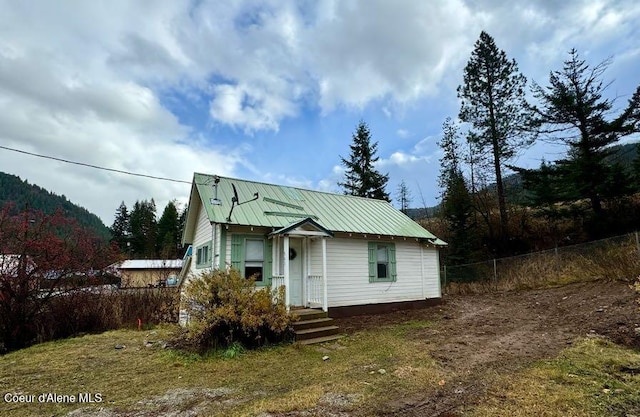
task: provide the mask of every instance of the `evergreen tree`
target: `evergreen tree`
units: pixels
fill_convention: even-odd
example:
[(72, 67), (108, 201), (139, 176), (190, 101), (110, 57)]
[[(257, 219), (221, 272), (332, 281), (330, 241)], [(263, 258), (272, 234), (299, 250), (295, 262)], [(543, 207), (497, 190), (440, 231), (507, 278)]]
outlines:
[(374, 167), (375, 162), (380, 158), (376, 156), (378, 142), (371, 143), (371, 136), (370, 131), (367, 125), (364, 121), (360, 121), (355, 132), (352, 136), (353, 142), (350, 146), (351, 151), (349, 159), (341, 158), (342, 164), (346, 167), (345, 182), (339, 182), (338, 185), (344, 188), (344, 194), (390, 201), (389, 195), (385, 189), (389, 176), (380, 174)]
[(449, 239), (449, 250), (447, 256), (449, 264), (460, 264), (469, 262), (475, 245), (475, 235), (474, 231), (475, 227), (473, 219), (474, 204), (462, 171), (452, 171), (448, 179), (447, 187), (444, 194), (442, 204), (442, 214), (449, 225), (451, 233)]
[(158, 252), (161, 258), (166, 259), (170, 259), (178, 257), (178, 255), (180, 244), (180, 228), (178, 212), (174, 201), (170, 201), (165, 208), (158, 222), (158, 238), (157, 242), (158, 248)]
[(595, 216), (599, 219), (603, 212), (602, 201), (627, 193), (630, 180), (620, 166), (608, 163), (612, 152), (611, 145), (615, 144), (622, 137), (638, 131), (640, 108), (640, 85), (626, 108), (618, 117), (607, 121), (607, 116), (611, 113), (613, 101), (602, 96), (606, 87), (601, 78), (609, 64), (609, 60), (604, 61), (592, 68), (584, 61), (580, 59), (576, 50), (572, 49), (561, 71), (552, 71), (549, 80), (550, 85), (545, 88), (535, 84), (533, 88), (534, 95), (541, 104), (534, 109), (540, 133), (547, 135), (553, 140), (562, 142), (568, 146), (567, 158), (557, 161), (555, 168), (559, 183), (564, 184), (561, 196), (571, 200), (588, 199)]
[(443, 188), (442, 199), (442, 215), (449, 225), (449, 248), (447, 258), (449, 264), (458, 264), (468, 262), (474, 245), (472, 230), (474, 226), (472, 218), (474, 208), (472, 198), (460, 166), (459, 137), (459, 132), (457, 127), (449, 117), (443, 124), (443, 138), (438, 144), (444, 153), (440, 160), (441, 170), (439, 177), (439, 185)]
[(459, 136), (459, 128), (450, 117), (447, 117), (443, 123), (443, 135), (442, 140), (437, 144), (443, 152), (443, 156), (440, 159), (440, 164), (441, 170), (438, 179), (438, 184), (442, 189), (446, 189), (448, 183), (451, 176), (461, 170), (460, 163)]
[(153, 199), (150, 201), (136, 201), (130, 214), (129, 231), (131, 243), (131, 255), (135, 258), (154, 258), (157, 256), (156, 249), (157, 230), (156, 213), (156, 207)]
[[(179, 235), (178, 233), (180, 245), (181, 243), (182, 245), (182, 236), (183, 236), (186, 225), (188, 210), (188, 205), (186, 205), (181, 212), (179, 218)], [(185, 248), (183, 245), (183, 251)], [(185, 254), (184, 253), (182, 250), (182, 254)]]
[(632, 169), (634, 182), (633, 184), (636, 192), (640, 192), (640, 144), (639, 142), (636, 146), (636, 155), (632, 163)]
[(534, 137), (525, 130), (529, 123), (530, 115), (525, 99), (526, 78), (519, 71), (515, 60), (508, 60), (504, 51), (498, 49), (492, 37), (483, 31), (475, 45), (470, 58), (464, 70), (464, 84), (458, 87), (458, 97), (462, 100), (459, 117), (462, 121), (472, 124), (468, 140), (473, 146), (475, 155), (482, 155), (490, 160), (495, 176), (502, 238), (506, 238), (508, 222), (503, 178), (503, 169), (508, 161), (514, 157), (518, 149), (531, 143)]
[(400, 205), (400, 209), (405, 215), (408, 208), (410, 203), (411, 203), (412, 199), (411, 193), (404, 180), (402, 180), (398, 186), (397, 194), (396, 198)]
[(128, 210), (123, 200), (120, 205), (116, 211), (115, 218), (114, 222), (110, 230), (112, 235), (112, 241), (117, 245), (121, 252), (127, 252), (128, 248), (129, 238), (128, 240), (129, 222), (129, 215)]

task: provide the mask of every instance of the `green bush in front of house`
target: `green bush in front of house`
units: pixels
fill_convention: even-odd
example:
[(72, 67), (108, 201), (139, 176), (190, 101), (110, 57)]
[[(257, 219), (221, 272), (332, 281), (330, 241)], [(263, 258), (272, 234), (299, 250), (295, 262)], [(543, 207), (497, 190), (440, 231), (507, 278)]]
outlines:
[(183, 309), (189, 313), (189, 322), (177, 337), (177, 344), (187, 349), (202, 352), (212, 349), (226, 348), (234, 344), (240, 343), (247, 348), (251, 348), (278, 343), (292, 338), (293, 332), (292, 324), (293, 316), (287, 312), (283, 299), (283, 293), (274, 291), (269, 287), (257, 288), (254, 279), (244, 279), (237, 270), (228, 271), (218, 270), (203, 274), (189, 282), (184, 290), (182, 301)]

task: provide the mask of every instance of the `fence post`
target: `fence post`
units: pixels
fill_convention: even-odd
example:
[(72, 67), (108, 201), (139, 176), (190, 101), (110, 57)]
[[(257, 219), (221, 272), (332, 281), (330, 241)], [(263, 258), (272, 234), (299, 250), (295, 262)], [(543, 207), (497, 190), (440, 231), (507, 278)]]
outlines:
[(446, 289), (447, 281), (447, 267), (448, 266), (444, 265), (444, 289)]
[(493, 259), (494, 275), (494, 282), (497, 286), (497, 263), (495, 258)]

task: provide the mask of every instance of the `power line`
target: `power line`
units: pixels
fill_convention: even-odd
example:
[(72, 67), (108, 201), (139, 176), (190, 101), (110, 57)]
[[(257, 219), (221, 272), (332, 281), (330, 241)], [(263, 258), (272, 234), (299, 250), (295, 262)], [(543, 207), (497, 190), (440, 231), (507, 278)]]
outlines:
[(0, 145), (0, 149), (11, 151), (41, 158), (53, 160), (70, 164), (82, 166), (106, 171), (124, 174), (134, 176), (153, 179), (167, 181), (171, 182), (191, 184), (191, 181), (187, 181), (169, 178), (137, 173), (94, 165), (86, 163), (68, 160), (51, 156), (34, 153)]

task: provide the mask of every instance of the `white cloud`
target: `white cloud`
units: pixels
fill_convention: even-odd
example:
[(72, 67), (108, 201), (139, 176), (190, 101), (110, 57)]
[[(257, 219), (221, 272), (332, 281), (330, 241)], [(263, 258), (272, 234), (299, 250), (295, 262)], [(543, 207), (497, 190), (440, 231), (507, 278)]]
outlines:
[[(0, 1), (0, 144), (112, 168), (189, 180), (194, 170), (232, 175), (241, 168), (258, 179), (266, 171), (283, 183), (307, 185), (333, 191), (345, 170), (332, 161), (307, 163), (315, 155), (296, 155), (289, 158), (299, 174), (281, 177), (264, 153), (265, 147), (247, 145), (273, 139), (269, 147), (285, 153), (282, 136), (266, 135), (281, 131), (283, 124), (311, 113), (356, 118), (370, 109), (382, 115), (380, 124), (402, 117), (403, 128), (396, 131), (398, 138), (424, 137), (411, 148), (394, 148), (380, 162), (395, 180), (403, 175), (409, 184), (427, 179), (436, 182), (435, 144), (439, 128), (424, 130), (424, 124), (446, 112), (455, 113), (455, 88), (461, 81), (461, 70), (481, 30), (487, 30), (528, 77), (543, 84), (550, 70), (559, 68), (569, 48), (575, 46), (594, 64), (609, 55), (620, 56), (625, 68), (637, 68), (640, 3), (634, 0), (600, 1), (571, 0), (564, 2), (539, 0), (515, 7), (512, 3), (489, 0), (438, 0), (433, 2), (370, 0), (299, 2), (293, 0), (168, 2), (26, 2)], [(1, 168), (66, 196), (97, 213), (109, 224), (120, 200), (132, 204), (136, 199), (156, 197), (159, 208), (167, 199), (188, 194), (188, 185), (150, 181), (1, 152)], [(315, 146), (324, 145), (319, 138), (334, 135), (319, 123), (295, 133)], [(430, 100), (437, 103), (416, 122), (409, 123), (403, 116)], [(191, 120), (187, 113), (196, 107), (199, 102), (210, 123)], [(178, 95), (175, 108), (168, 108), (166, 95)], [(637, 83), (630, 69), (620, 82)], [(317, 170), (328, 172), (327, 179), (306, 180), (323, 176)], [(229, 139), (225, 126), (237, 133)]]
[(266, 94), (263, 89), (243, 86), (225, 84), (214, 87), (214, 97), (210, 105), (210, 113), (213, 119), (231, 126), (241, 128), (248, 133), (258, 130), (278, 130), (279, 121), (286, 116), (295, 116), (295, 110), (293, 104), (278, 96)]
[[(142, 10), (134, 10), (137, 6), (115, 4), (107, 11), (97, 4), (81, 3), (67, 8), (46, 2), (39, 7), (27, 7), (21, 3), (4, 4), (1, 20), (3, 40), (0, 46), (0, 140), (3, 145), (65, 159), (127, 171), (190, 181), (194, 170), (232, 174), (242, 158), (234, 151), (213, 146), (202, 148), (192, 139), (192, 129), (179, 123), (175, 115), (163, 107), (156, 92), (148, 86), (126, 75), (128, 62), (121, 61), (119, 67), (112, 58), (124, 39), (132, 39), (128, 30), (137, 30), (140, 36), (167, 42), (157, 49), (155, 58), (138, 54), (131, 59), (150, 65), (170, 67), (179, 50), (172, 46), (167, 28), (139, 21)], [(189, 192), (189, 185), (151, 180), (34, 158), (2, 151), (0, 157), (1, 169), (61, 194), (97, 214), (109, 225), (121, 199), (131, 206), (137, 199), (154, 198), (160, 211), (170, 199), (178, 197), (183, 200)], [(176, 10), (169, 7), (145, 11), (144, 16), (161, 18), (163, 14), (173, 15)], [(120, 18), (129, 19), (130, 25), (119, 22)], [(142, 44), (133, 42), (139, 53)], [(168, 51), (164, 57), (158, 50)]]
[(394, 165), (402, 167), (404, 166), (413, 164), (417, 162), (429, 162), (428, 158), (406, 153), (401, 151), (396, 151), (390, 155), (388, 159), (379, 159), (377, 166), (384, 167), (390, 165)]
[(406, 138), (410, 136), (410, 132), (408, 130), (404, 129), (401, 128), (396, 131), (397, 136), (401, 138)]
[(335, 2), (329, 12), (319, 14), (317, 22), (303, 37), (314, 53), (309, 58), (320, 87), (320, 104), (325, 113), (340, 105), (362, 107), (373, 100), (386, 99), (399, 102), (411, 101), (438, 91), (439, 81), (451, 64), (461, 58), (459, 49), (470, 41), (469, 28), (474, 26), (467, 6), (460, 1), (416, 2), (390, 2), (382, 0), (373, 1)]

